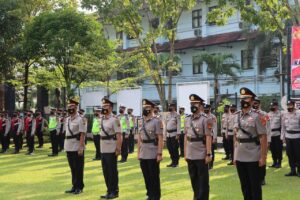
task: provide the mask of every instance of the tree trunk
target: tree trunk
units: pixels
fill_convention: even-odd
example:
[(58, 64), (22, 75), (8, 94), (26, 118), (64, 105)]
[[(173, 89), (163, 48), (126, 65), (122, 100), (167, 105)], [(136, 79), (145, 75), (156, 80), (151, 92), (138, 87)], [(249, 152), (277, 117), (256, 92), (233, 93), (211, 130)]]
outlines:
[(29, 68), (30, 66), (27, 62), (24, 66), (25, 70), (24, 75), (24, 92), (23, 107), (23, 111), (26, 111), (27, 110), (28, 102), (28, 89), (29, 85), (28, 81), (29, 75)]
[(55, 90), (56, 104), (56, 108), (60, 108), (61, 106), (61, 92), (60, 88), (56, 88)]
[(217, 109), (217, 100), (219, 92), (218, 85), (218, 77), (215, 76), (214, 81), (214, 108)]
[(48, 91), (45, 87), (39, 86), (37, 88), (37, 110), (42, 111), (40, 112), (44, 113), (44, 108), (48, 106), (49, 104), (49, 96)]
[(4, 107), (5, 99), (5, 93), (4, 84), (0, 84), (0, 111), (3, 111), (5, 106)]
[(15, 110), (15, 89), (12, 85), (8, 84), (6, 84), (5, 87), (5, 110), (10, 114), (12, 114)]
[[(169, 72), (168, 77), (168, 102), (169, 104), (172, 103), (172, 90), (173, 86), (172, 84), (173, 70), (170, 70), (168, 65), (168, 74)], [(171, 44), (170, 47), (170, 57), (169, 55), (170, 60), (168, 61), (171, 61), (171, 67), (173, 67), (174, 55), (174, 33), (172, 33), (172, 37), (170, 43)]]

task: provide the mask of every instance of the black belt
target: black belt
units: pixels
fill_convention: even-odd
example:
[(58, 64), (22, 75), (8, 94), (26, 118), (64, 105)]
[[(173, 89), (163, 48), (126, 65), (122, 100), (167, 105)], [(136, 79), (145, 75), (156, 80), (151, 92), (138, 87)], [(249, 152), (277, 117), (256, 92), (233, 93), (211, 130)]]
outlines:
[(100, 136), (100, 139), (103, 140), (112, 140), (110, 139), (116, 140), (116, 135), (112, 135), (108, 136)]
[(65, 139), (75, 139), (80, 140), (80, 134), (75, 135), (67, 136), (66, 135)]
[(271, 129), (271, 131), (281, 131), (281, 127), (277, 128)]
[(223, 128), (223, 130), (226, 130), (226, 128)]
[(291, 131), (287, 130), (287, 133), (292, 134), (300, 134), (300, 131)]
[(187, 140), (190, 142), (195, 142), (204, 141), (203, 138), (204, 137), (195, 138), (187, 137)]
[(155, 139), (150, 139), (146, 140), (142, 140), (142, 143), (154, 143), (155, 141)]
[(240, 143), (255, 143), (259, 140), (256, 140), (259, 138), (255, 137), (253, 138), (237, 138), (237, 141)]
[(172, 129), (174, 130), (167, 130), (168, 133), (172, 133), (177, 132), (177, 129)]
[(233, 129), (228, 129), (228, 132), (233, 132)]

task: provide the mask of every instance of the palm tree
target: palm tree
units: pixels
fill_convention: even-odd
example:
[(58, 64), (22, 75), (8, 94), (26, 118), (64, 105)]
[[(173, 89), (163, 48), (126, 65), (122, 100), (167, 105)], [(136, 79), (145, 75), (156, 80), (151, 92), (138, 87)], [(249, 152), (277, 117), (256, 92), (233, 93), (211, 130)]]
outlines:
[(234, 55), (232, 54), (214, 54), (205, 53), (198, 55), (196, 58), (196, 62), (203, 63), (204, 61), (207, 65), (207, 71), (208, 73), (212, 73), (214, 77), (214, 107), (217, 108), (217, 97), (219, 93), (218, 83), (219, 79), (220, 76), (224, 75), (231, 76), (234, 80), (237, 76), (234, 69), (240, 69), (240, 65), (234, 62)]

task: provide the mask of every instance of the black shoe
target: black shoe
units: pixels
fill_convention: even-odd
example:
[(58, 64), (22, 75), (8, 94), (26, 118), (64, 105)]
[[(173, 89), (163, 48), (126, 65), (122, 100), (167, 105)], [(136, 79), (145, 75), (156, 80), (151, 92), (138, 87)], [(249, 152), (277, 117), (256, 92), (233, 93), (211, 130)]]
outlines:
[(19, 151), (14, 151), (13, 154), (19, 154)]
[(167, 167), (173, 167), (174, 164), (172, 163), (166, 166)]
[(276, 168), (277, 164), (275, 163), (274, 163), (268, 167), (275, 168)]
[(234, 165), (232, 161), (227, 164), (228, 166), (233, 165)]
[(24, 155), (34, 155), (33, 152), (28, 152)]
[(35, 148), (42, 148), (44, 147), (40, 145)]
[(65, 193), (74, 193), (75, 192), (75, 188), (71, 188), (70, 190), (66, 190)]
[(7, 153), (7, 150), (2, 150), (0, 153), (4, 153), (3, 154)]
[(101, 158), (93, 158), (94, 162), (96, 160), (101, 160)]
[(58, 156), (58, 154), (49, 154), (48, 157), (53, 157)]
[(76, 195), (80, 194), (84, 191), (80, 189), (76, 189), (73, 194)]
[(122, 159), (117, 162), (123, 163), (127, 162), (127, 160), (123, 159)]
[(297, 173), (294, 171), (292, 171), (287, 174), (284, 175), (288, 177), (291, 176), (297, 176)]
[(108, 193), (105, 195), (100, 196), (100, 199), (108, 199), (109, 194)]
[(221, 159), (223, 160), (229, 160), (229, 157), (227, 156), (223, 158)]
[(108, 195), (107, 198), (108, 199), (114, 199), (119, 197), (120, 196), (116, 193), (112, 193)]
[(297, 176), (300, 177), (300, 172), (299, 173), (298, 171)]
[(276, 164), (275, 168), (281, 168), (281, 164), (277, 163), (279, 164)]
[(172, 166), (170, 167), (174, 168), (178, 167), (178, 164), (172, 164)]

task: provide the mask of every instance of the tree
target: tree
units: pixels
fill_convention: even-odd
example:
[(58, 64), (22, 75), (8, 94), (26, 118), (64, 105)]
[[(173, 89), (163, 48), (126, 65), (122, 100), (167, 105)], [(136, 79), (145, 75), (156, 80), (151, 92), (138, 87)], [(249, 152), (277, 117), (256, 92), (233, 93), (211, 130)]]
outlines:
[[(96, 7), (101, 19), (113, 25), (116, 31), (125, 33), (128, 37), (136, 39), (139, 45), (134, 51), (139, 55), (141, 62), (145, 63), (144, 67), (144, 73), (148, 75), (153, 80), (159, 96), (161, 105), (166, 109), (166, 96), (168, 97), (168, 101), (172, 102), (172, 81), (173, 73), (179, 71), (179, 64), (174, 60), (175, 54), (175, 50), (174, 46), (176, 38), (177, 29), (176, 28), (183, 11), (191, 9), (196, 4), (196, 0), (167, 0), (163, 1), (157, 0), (125, 0), (127, 1), (119, 0), (109, 0), (105, 1), (101, 0), (83, 0), (82, 5), (87, 8), (91, 8)], [(166, 62), (161, 62), (160, 50), (157, 41), (158, 38), (165, 38), (169, 45), (167, 50), (168, 54), (168, 58)], [(168, 91), (168, 95), (166, 95), (165, 86), (165, 80), (163, 71), (167, 71)], [(143, 26), (143, 21), (147, 23), (149, 26)]]
[(84, 66), (77, 65), (81, 60), (75, 56), (84, 52), (91, 51), (95, 48), (100, 47), (103, 53), (105, 51), (107, 44), (102, 33), (100, 24), (92, 16), (88, 16), (75, 10), (75, 9), (70, 8), (68, 9), (60, 9), (50, 12), (43, 13), (35, 18), (31, 24), (27, 28), (25, 34), (26, 47), (36, 55), (41, 56), (46, 62), (48, 66), (57, 68), (60, 74), (63, 78), (66, 89), (67, 97), (71, 98), (75, 95), (75, 91), (79, 88), (81, 84), (89, 78), (90, 71)]
[(205, 62), (207, 65), (207, 72), (213, 74), (214, 84), (214, 106), (216, 109), (218, 105), (217, 98), (219, 94), (219, 77), (222, 75), (226, 75), (235, 78), (236, 76), (234, 69), (240, 69), (240, 66), (233, 61), (234, 57), (232, 54), (216, 54), (214, 55), (206, 53), (205, 53), (198, 55), (196, 58), (196, 62), (201, 62), (199, 63)]

